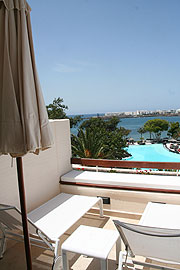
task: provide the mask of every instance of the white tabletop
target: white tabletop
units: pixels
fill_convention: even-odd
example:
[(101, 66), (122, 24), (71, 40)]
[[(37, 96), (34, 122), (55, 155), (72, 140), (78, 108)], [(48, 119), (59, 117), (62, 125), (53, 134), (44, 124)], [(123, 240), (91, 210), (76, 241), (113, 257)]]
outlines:
[(164, 228), (175, 229), (180, 229), (180, 205), (166, 204), (149, 202), (146, 207), (144, 212), (140, 220), (139, 225), (149, 226), (154, 227)]
[(62, 245), (62, 250), (68, 251), (85, 255), (98, 258), (105, 259), (106, 259), (114, 244), (115, 244), (119, 237), (119, 233), (115, 230), (110, 230), (94, 227), (80, 225), (73, 233)]
[(46, 235), (52, 240), (59, 238), (63, 234), (76, 222), (92, 207), (102, 199), (100, 198), (88, 196), (76, 195), (61, 193), (55, 197), (39, 207), (34, 210), (28, 214), (28, 218)]

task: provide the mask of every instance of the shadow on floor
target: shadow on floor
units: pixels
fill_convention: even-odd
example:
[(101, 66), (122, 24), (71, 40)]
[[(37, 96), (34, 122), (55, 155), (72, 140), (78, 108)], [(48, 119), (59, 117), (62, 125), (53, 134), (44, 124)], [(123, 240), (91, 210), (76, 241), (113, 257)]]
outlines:
[[(3, 270), (26, 270), (26, 265), (24, 248), (24, 244), (10, 240), (9, 242), (8, 240), (6, 251), (4, 255), (3, 259), (0, 260), (0, 269)], [(32, 256), (33, 270), (49, 270), (52, 268), (53, 258), (53, 254), (51, 251), (32, 246), (31, 251), (32, 249)], [(89, 214), (86, 214), (74, 225), (61, 237), (61, 243), (65, 241), (68, 237), (70, 235), (81, 225), (86, 225), (96, 227), (103, 228), (109, 220), (109, 217), (104, 216), (102, 219), (99, 215)], [(62, 269), (61, 262), (61, 257), (60, 257), (56, 265), (56, 269), (58, 270)], [(93, 269), (100, 269), (98, 268), (88, 268), (88, 270)], [(87, 269), (86, 267), (82, 266), (82, 270), (83, 269)], [(74, 265), (75, 261), (73, 258), (73, 263)], [(78, 258), (77, 254), (74, 256)], [(74, 268), (80, 270), (81, 268)]]

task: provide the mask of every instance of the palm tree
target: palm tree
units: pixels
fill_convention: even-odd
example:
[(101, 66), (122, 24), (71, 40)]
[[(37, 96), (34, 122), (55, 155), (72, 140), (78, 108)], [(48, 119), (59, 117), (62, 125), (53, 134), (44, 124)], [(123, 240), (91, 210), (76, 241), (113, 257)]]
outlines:
[(126, 141), (123, 137), (122, 131), (118, 129), (115, 131), (108, 131), (104, 128), (97, 128), (97, 127), (92, 129), (90, 128), (80, 129), (77, 136), (73, 135), (72, 136), (72, 149), (73, 157), (85, 158), (104, 159), (121, 159), (124, 157), (130, 156), (128, 152), (126, 150)]
[(72, 150), (73, 156), (84, 158), (95, 158), (93, 159), (103, 158), (104, 156), (103, 149), (104, 151), (103, 143), (101, 139), (101, 132), (94, 130), (89, 129), (91, 128), (87, 128), (83, 131), (81, 128), (79, 131), (78, 136), (72, 135)]

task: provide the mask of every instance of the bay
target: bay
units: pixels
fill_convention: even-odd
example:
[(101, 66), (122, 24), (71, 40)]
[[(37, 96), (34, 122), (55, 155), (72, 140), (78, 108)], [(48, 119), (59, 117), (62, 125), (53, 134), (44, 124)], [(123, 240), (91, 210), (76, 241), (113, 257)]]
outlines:
[[(180, 116), (159, 116), (157, 117), (149, 117), (125, 118), (121, 118), (119, 123), (118, 126), (119, 127), (121, 126), (127, 129), (131, 130), (131, 131), (128, 137), (132, 137), (135, 141), (140, 140), (140, 136), (142, 136), (136, 131), (145, 124), (148, 120), (157, 119), (157, 118), (160, 119), (166, 120), (169, 122), (179, 122), (180, 124)], [(71, 128), (71, 133), (75, 135), (77, 135), (79, 125), (85, 120), (83, 119), (81, 123), (75, 128)], [(94, 117), (92, 116), (97, 116), (97, 114), (91, 114), (89, 115), (84, 115), (83, 118)], [(143, 134), (144, 139), (150, 138), (148, 133), (144, 133), (146, 134)], [(167, 137), (167, 132), (163, 132), (161, 137)], [(104, 114), (100, 114), (100, 116), (102, 115)]]

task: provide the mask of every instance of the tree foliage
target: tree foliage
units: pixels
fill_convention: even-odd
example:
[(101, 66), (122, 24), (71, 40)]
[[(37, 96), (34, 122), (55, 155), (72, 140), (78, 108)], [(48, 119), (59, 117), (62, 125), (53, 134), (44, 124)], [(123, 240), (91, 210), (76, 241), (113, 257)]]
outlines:
[[(85, 128), (89, 128), (94, 129), (94, 128), (105, 129), (108, 131), (114, 131), (118, 129), (118, 127), (117, 126), (120, 121), (118, 117), (113, 117), (107, 120), (99, 117), (95, 118), (90, 118), (90, 119), (83, 122), (80, 126), (80, 128), (85, 129)], [(123, 131), (123, 129), (127, 131), (126, 129), (122, 128)]]
[(141, 141), (143, 139), (142, 135), (148, 131), (143, 127), (140, 127), (137, 131), (139, 134), (140, 132), (141, 138), (140, 137)]
[(79, 115), (72, 117), (68, 117), (68, 118), (70, 121), (70, 128), (75, 127), (82, 121), (82, 116), (80, 115)]
[(170, 125), (167, 135), (175, 139), (178, 139), (180, 136), (180, 126), (179, 122), (170, 122)]
[(116, 117), (112, 118), (107, 120), (100, 118), (92, 118), (83, 122), (80, 126), (80, 128), (77, 136), (72, 135), (72, 147), (73, 157), (82, 157), (80, 158), (87, 157), (92, 158), (113, 159), (121, 159), (130, 155), (128, 153), (124, 148), (126, 147), (126, 137), (131, 131), (121, 127), (119, 129), (117, 126), (120, 120)]
[(145, 123), (143, 128), (148, 132), (150, 133), (150, 137), (151, 139), (151, 134), (154, 133), (156, 139), (159, 140), (160, 140), (161, 134), (163, 131), (167, 131), (169, 126), (169, 122), (165, 120), (159, 119), (151, 119), (153, 120), (149, 120)]
[(72, 134), (72, 148), (73, 156), (84, 158), (103, 158), (104, 156), (104, 150), (103, 143), (101, 139), (101, 134), (100, 132), (96, 132), (96, 130), (91, 130), (90, 128), (86, 128), (84, 132), (81, 128), (80, 131), (79, 129), (78, 136), (76, 136)]
[(69, 119), (70, 121), (70, 127), (77, 126), (77, 125), (81, 120), (82, 122), (82, 118), (81, 116), (69, 117), (66, 114), (65, 110), (69, 109), (68, 108), (68, 106), (64, 105), (63, 102), (64, 102), (62, 98), (58, 97), (59, 98), (54, 98), (53, 102), (50, 104), (46, 106), (47, 111), (49, 120), (50, 119)]
[(63, 119), (67, 118), (65, 111), (65, 110), (69, 109), (67, 108), (69, 107), (63, 104), (61, 103), (63, 103), (63, 99), (59, 97), (53, 100), (53, 103), (52, 103), (47, 106), (46, 106), (49, 119)]
[[(122, 134), (121, 130), (116, 129), (115, 131), (112, 131), (105, 133), (103, 138), (104, 148), (105, 157), (103, 158), (110, 159), (121, 159), (130, 156), (130, 155), (125, 149), (127, 145), (127, 143), (124, 133)], [(128, 133), (129, 135), (129, 132)]]

